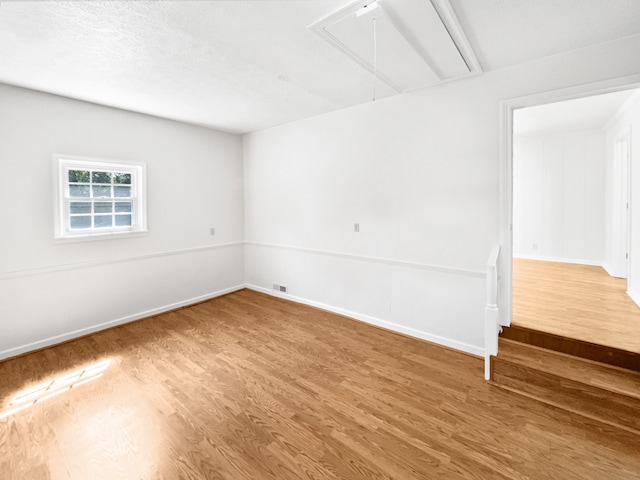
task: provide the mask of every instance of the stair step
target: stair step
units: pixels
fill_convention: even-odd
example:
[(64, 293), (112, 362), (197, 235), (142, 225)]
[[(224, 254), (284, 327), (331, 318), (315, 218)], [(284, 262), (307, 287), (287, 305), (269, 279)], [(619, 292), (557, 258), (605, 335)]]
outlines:
[(580, 358), (507, 339), (500, 338), (498, 357), (492, 357), (492, 380), (494, 384), (549, 404), (640, 435), (640, 373)]
[(615, 348), (564, 337), (549, 333), (534, 330), (514, 325), (503, 329), (500, 339), (505, 339), (514, 340), (525, 344), (532, 345), (578, 357), (584, 358), (598, 362), (640, 372), (640, 353), (627, 351)]
[(640, 372), (633, 371), (593, 361), (506, 339), (500, 338), (499, 343), (499, 358), (523, 365), (574, 381), (631, 397), (640, 400)]

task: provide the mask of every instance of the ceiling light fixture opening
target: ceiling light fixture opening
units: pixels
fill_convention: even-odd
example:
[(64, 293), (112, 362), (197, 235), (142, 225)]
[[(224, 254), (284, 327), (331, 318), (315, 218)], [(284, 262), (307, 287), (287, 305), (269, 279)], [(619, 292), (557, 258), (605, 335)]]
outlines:
[(355, 15), (358, 17), (365, 15), (374, 11), (378, 8), (378, 2), (377, 0), (373, 2), (363, 6), (363, 7), (356, 11)]

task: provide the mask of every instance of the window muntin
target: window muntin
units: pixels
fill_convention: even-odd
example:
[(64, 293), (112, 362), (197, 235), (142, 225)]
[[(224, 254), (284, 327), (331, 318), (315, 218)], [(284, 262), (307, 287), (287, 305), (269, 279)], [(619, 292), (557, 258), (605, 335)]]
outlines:
[(131, 227), (133, 223), (133, 210), (134, 194), (132, 182), (132, 173), (118, 171), (94, 170), (90, 169), (84, 170), (68, 168), (68, 186), (69, 192), (66, 200), (68, 204), (69, 226), (70, 230), (99, 229), (119, 227)]
[(56, 217), (56, 238), (77, 238), (142, 232), (146, 231), (144, 165), (138, 164), (126, 164), (57, 157), (58, 165), (58, 209)]

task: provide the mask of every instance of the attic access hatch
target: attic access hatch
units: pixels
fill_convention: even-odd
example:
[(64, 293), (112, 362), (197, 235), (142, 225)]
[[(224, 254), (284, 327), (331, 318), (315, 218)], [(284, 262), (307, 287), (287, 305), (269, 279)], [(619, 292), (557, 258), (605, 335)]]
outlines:
[[(307, 27), (364, 68), (373, 73), (375, 64), (377, 77), (398, 93), (409, 91), (480, 73), (481, 68), (464, 34), (448, 0), (359, 0)], [(373, 18), (376, 22), (376, 60), (373, 45), (374, 33)]]

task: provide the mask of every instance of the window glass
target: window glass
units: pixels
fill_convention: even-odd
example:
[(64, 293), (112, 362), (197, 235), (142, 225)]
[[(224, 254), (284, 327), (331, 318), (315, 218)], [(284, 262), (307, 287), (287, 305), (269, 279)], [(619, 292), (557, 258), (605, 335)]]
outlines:
[(113, 203), (111, 202), (95, 202), (94, 205), (94, 213), (111, 213), (113, 209)]
[(83, 170), (69, 170), (69, 176), (68, 174), (69, 182), (83, 183), (81, 182), (88, 183), (90, 178), (89, 171)]
[(114, 183), (117, 184), (125, 184), (130, 185), (131, 183), (131, 174), (121, 173), (114, 173)]
[(131, 187), (129, 186), (115, 186), (114, 189), (115, 197), (120, 197), (118, 198), (125, 197), (130, 197), (131, 195)]
[(70, 213), (72, 214), (91, 213), (91, 203), (89, 202), (70, 202)]
[(92, 173), (92, 183), (97, 184), (111, 184), (112, 182), (112, 176), (110, 172), (105, 172), (95, 171), (93, 172)]
[(124, 212), (131, 212), (132, 210), (132, 202), (116, 202), (115, 205), (115, 212), (119, 213)]
[(95, 228), (100, 228), (111, 227), (113, 224), (113, 217), (110, 215), (98, 215), (94, 216)]
[(93, 185), (92, 188), (92, 196), (95, 198), (100, 198), (111, 197), (112, 193), (111, 186), (99, 186)]
[(115, 215), (115, 218), (116, 226), (130, 226), (132, 220), (131, 215)]
[(72, 229), (84, 229), (91, 228), (91, 216), (84, 215), (80, 216), (70, 216), (70, 225)]
[(69, 185), (69, 190), (71, 198), (72, 197), (89, 197), (90, 195), (90, 188), (89, 186), (81, 185)]

